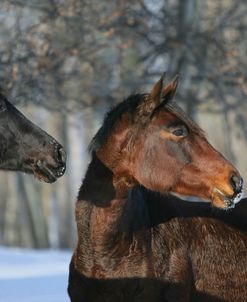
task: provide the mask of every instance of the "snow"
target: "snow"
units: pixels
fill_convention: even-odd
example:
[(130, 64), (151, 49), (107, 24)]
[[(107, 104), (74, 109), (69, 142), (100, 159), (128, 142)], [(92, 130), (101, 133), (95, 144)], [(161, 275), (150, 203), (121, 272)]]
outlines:
[(69, 264), (72, 254), (70, 251), (53, 251), (47, 250), (37, 251), (31, 250), (13, 249), (1, 247), (0, 250), (0, 302), (69, 302), (67, 291)]

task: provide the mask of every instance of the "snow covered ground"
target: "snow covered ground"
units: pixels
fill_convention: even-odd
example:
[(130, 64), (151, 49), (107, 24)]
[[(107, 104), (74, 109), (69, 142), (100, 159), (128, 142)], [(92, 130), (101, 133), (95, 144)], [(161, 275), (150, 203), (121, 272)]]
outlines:
[(56, 251), (39, 251), (16, 249), (12, 249), (1, 247), (0, 250), (0, 302), (69, 302), (67, 291), (68, 268), (72, 252)]

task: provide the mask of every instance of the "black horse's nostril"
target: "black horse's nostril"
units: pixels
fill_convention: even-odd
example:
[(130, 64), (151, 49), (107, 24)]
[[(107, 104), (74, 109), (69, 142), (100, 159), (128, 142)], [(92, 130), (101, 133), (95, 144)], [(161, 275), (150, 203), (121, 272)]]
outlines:
[(62, 146), (57, 146), (56, 151), (56, 158), (59, 163), (65, 164), (66, 162), (66, 153)]
[(64, 165), (58, 168), (56, 173), (58, 178), (59, 177), (60, 177), (64, 174), (66, 169), (66, 165), (64, 163)]
[(57, 144), (55, 154), (56, 155), (56, 159), (59, 165), (57, 168), (56, 173), (57, 177), (61, 177), (65, 172), (66, 168), (66, 153), (62, 146)]
[(240, 175), (236, 174), (232, 174), (232, 176), (230, 178), (230, 182), (234, 190), (234, 191), (236, 194), (241, 192), (243, 187), (243, 180)]

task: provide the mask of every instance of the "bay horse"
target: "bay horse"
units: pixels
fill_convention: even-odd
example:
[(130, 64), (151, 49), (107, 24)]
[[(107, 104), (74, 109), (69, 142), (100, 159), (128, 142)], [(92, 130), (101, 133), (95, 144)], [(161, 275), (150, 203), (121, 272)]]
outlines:
[[(163, 77), (154, 86), (149, 94), (133, 95), (121, 103), (107, 115), (103, 124), (90, 144), (92, 159), (79, 192), (76, 208), (76, 218), (78, 234), (78, 242), (71, 261), (68, 291), (72, 302), (121, 301), (185, 301), (190, 296), (186, 286), (191, 282), (190, 258), (181, 256), (191, 250), (189, 244), (182, 244), (184, 240), (192, 237), (192, 231), (197, 229), (198, 220), (191, 228), (183, 217), (175, 218), (163, 222), (164, 216), (160, 219), (152, 218), (155, 212), (162, 214), (162, 208), (150, 211), (153, 201), (146, 196), (140, 188), (162, 196), (167, 193), (172, 192), (184, 195), (192, 195), (210, 200), (215, 207), (226, 209), (232, 208), (241, 198), (242, 186), (243, 181), (238, 172), (227, 160), (208, 143), (203, 132), (173, 101), (178, 82), (177, 77), (163, 88)], [(166, 199), (161, 200), (166, 205)]]
[(13, 170), (27, 173), (31, 173), (40, 180), (51, 183), (64, 174), (66, 167), (66, 153), (63, 147), (52, 137), (29, 120), (12, 104), (8, 100), (4, 94), (0, 91), (0, 170)]

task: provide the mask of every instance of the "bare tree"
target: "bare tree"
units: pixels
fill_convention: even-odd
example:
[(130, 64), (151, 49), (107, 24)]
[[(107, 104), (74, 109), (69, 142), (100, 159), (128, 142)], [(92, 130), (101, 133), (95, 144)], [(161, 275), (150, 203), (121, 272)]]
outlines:
[[(139, 0), (135, 1), (123, 0), (110, 1), (82, 0), (5, 0), (0, 3), (0, 76), (1, 84), (7, 91), (13, 102), (26, 106), (41, 126), (48, 130), (65, 145), (68, 155), (68, 164), (67, 175), (54, 186), (43, 186), (23, 177), (4, 174), (2, 184), (0, 206), (0, 241), (7, 244), (41, 247), (41, 246), (64, 247), (73, 245), (76, 233), (73, 221), (74, 212), (73, 208), (76, 192), (76, 186), (87, 164), (86, 145), (99, 125), (104, 111), (136, 90), (145, 90), (162, 72), (167, 71), (169, 78), (177, 73), (181, 74), (181, 83), (177, 98), (183, 107), (195, 118), (200, 118), (203, 125), (210, 126), (211, 132), (222, 151), (242, 169), (244, 175), (247, 165), (247, 160), (242, 152), (247, 146), (247, 105), (245, 101), (247, 92), (246, 79), (247, 22), (246, 18), (247, 6), (244, 0), (235, 1), (231, 0)], [(23, 202), (19, 204), (14, 200), (19, 193)], [(23, 218), (16, 219), (19, 212)], [(10, 181), (14, 186), (7, 186)]]

